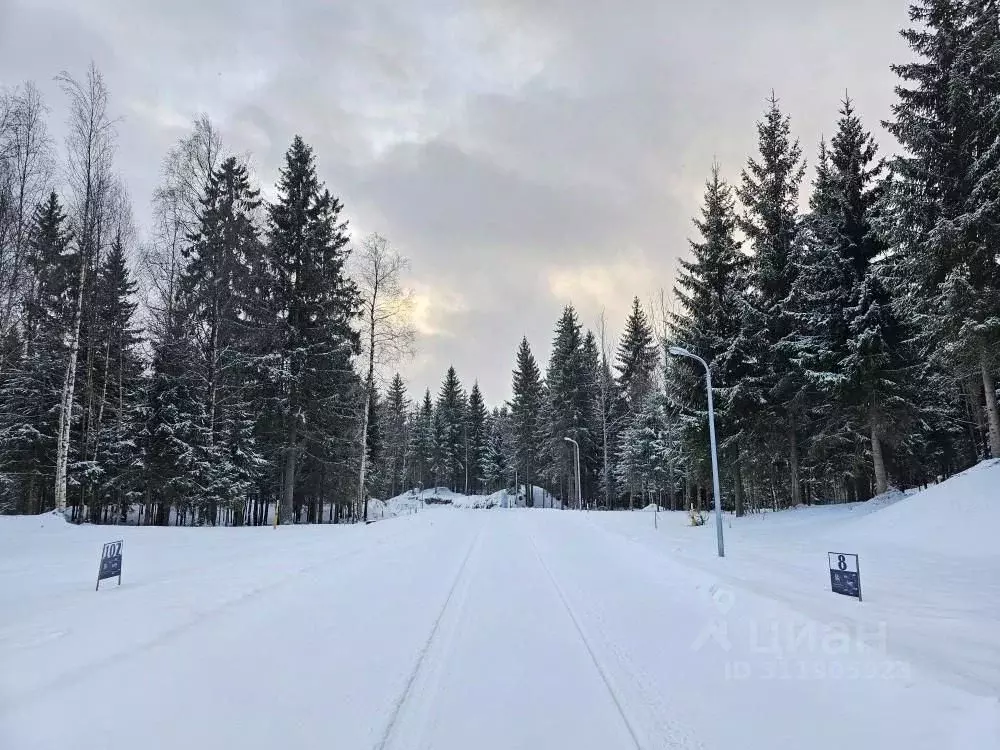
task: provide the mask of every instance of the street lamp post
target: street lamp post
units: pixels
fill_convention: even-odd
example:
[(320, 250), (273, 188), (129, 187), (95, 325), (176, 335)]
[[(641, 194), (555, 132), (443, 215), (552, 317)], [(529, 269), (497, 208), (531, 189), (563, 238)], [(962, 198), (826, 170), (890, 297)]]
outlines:
[(572, 438), (568, 437), (564, 437), (565, 441), (573, 444), (575, 451), (575, 464), (576, 484), (578, 505), (578, 509), (582, 509), (582, 492), (580, 472), (580, 467), (579, 444)]
[(708, 414), (712, 467), (715, 511), (716, 519), (718, 557), (724, 557), (723, 527), (715, 429), (711, 374), (708, 363), (700, 357), (679, 346), (673, 346), (669, 348), (670, 355), (685, 357), (698, 361), (705, 369), (708, 406)]

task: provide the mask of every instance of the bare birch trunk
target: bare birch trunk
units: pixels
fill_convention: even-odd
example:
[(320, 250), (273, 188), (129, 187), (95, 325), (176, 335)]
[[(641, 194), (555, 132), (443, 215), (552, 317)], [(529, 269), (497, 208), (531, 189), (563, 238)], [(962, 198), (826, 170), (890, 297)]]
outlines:
[(1000, 458), (1000, 414), (998, 410), (995, 382), (984, 352), (981, 357), (981, 368), (984, 387), (989, 433), (989, 442), (992, 458)]
[(871, 437), (873, 464), (876, 483), (876, 494), (880, 495), (888, 491), (888, 481), (881, 440), (874, 422), (871, 429)]
[(375, 306), (377, 302), (378, 285), (376, 282), (370, 301), (368, 364), (367, 377), (365, 381), (365, 397), (361, 436), (361, 449), (358, 493), (359, 507), (363, 507), (364, 521), (368, 521), (368, 494), (365, 489), (366, 476), (367, 442), (367, 437), (369, 425), (369, 415), (374, 384), (375, 332)]
[(70, 349), (61, 395), (57, 440), (57, 452), (55, 472), (55, 501), (57, 513), (65, 513), (67, 488), (66, 484), (72, 407), (77, 363), (87, 262), (86, 255), (81, 252), (81, 266), (79, 278), (79, 284)]
[(799, 457), (797, 439), (796, 418), (793, 411), (789, 411), (788, 420), (789, 458), (790, 463), (791, 485), (791, 503), (793, 507), (798, 506), (801, 502), (801, 486), (799, 466)]

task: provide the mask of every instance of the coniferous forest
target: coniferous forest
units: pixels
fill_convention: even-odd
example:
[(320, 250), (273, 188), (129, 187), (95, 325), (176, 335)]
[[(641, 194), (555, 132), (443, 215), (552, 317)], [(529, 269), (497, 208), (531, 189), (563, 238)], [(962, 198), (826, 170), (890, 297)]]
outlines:
[(113, 99), (98, 69), (58, 76), (68, 117), (65, 144), (50, 137), (47, 105), (31, 82), (0, 91), (0, 512), (37, 513), (59, 508), (74, 522), (257, 525), (278, 514), (280, 523), (345, 522), (365, 517), (367, 500), (438, 485), (473, 494), (536, 484), (572, 506), (577, 495), (572, 438), (580, 447), (581, 496), (590, 507), (709, 507), (712, 491), (704, 372), (698, 362), (668, 354), (677, 345), (701, 357), (711, 366), (724, 508), (737, 514), (804, 503), (863, 500), (891, 489), (934, 483), (1000, 451), (996, 377), (1000, 368), (1000, 10), (995, 0), (918, 0), (904, 35), (914, 59), (896, 66), (896, 100), (885, 127), (895, 140), (892, 155), (878, 151), (867, 116), (845, 94), (827, 140), (805, 145), (795, 137), (795, 118), (772, 92), (756, 124), (758, 146), (742, 166), (713, 165), (671, 290), (652, 302), (635, 299), (626, 320), (584, 323), (571, 305), (555, 321), (548, 362), (538, 362), (527, 339), (513, 345), (512, 398), (500, 406), (449, 367), (437, 392), (411, 393), (399, 374), (383, 383), (377, 373), (401, 360), (413, 346), (401, 258), (383, 237), (352, 238), (347, 208), (318, 176), (317, 153), (292, 135), (272, 200), (263, 199), (248, 159), (230, 152), (214, 124), (205, 116), (163, 157), (151, 226), (139, 231), (115, 163), (117, 128)]

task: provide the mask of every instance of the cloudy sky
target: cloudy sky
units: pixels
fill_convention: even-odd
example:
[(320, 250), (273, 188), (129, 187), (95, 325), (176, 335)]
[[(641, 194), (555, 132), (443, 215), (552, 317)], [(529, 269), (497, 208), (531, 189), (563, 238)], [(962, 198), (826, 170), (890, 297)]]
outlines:
[(671, 286), (677, 257), (684, 255), (706, 175), (714, 157), (733, 181), (756, 142), (755, 124), (773, 87), (811, 161), (821, 133), (830, 134), (845, 89), (888, 151), (894, 147), (877, 123), (889, 114), (895, 81), (888, 64), (908, 57), (897, 30), (906, 24), (906, 0), (416, 0), (127, 0), (0, 0), (0, 86), (33, 79), (47, 96), (57, 137), (65, 109), (52, 77), (62, 69), (81, 76), (92, 59), (107, 77), (114, 112), (121, 115), (118, 168), (126, 180), (140, 221), (146, 221), (161, 158), (200, 111), (218, 123), (230, 150), (249, 153), (266, 191), (295, 132), (315, 147), (323, 179), (342, 199), (355, 237), (377, 230), (413, 261), (410, 283), (417, 293), (418, 356), (401, 367), (414, 391), (436, 386), (450, 363), (467, 384), (478, 377), (490, 404), (508, 398), (514, 350), (526, 334), (543, 366), (549, 355), (552, 325), (564, 305), (574, 303), (584, 324), (592, 326), (605, 308), (612, 333), (618, 330), (634, 294), (648, 303)]

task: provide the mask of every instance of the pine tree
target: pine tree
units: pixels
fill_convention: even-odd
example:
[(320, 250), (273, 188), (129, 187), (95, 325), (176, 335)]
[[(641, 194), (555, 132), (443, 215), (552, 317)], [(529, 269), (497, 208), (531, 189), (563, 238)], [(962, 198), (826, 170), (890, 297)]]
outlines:
[[(747, 263), (736, 235), (738, 223), (731, 189), (721, 176), (718, 164), (713, 164), (711, 175), (707, 182), (701, 219), (693, 221), (702, 237), (702, 242), (690, 241), (693, 260), (679, 260), (682, 271), (678, 277), (674, 292), (682, 310), (671, 316), (672, 337), (681, 345), (713, 362), (727, 350), (730, 341), (739, 333), (742, 273)], [(715, 377), (722, 384), (721, 374)]]
[[(972, 172), (974, 186), (961, 223), (967, 222), (972, 237), (971, 252), (966, 264), (968, 280), (975, 294), (975, 307), (965, 309), (965, 316), (973, 318), (949, 327), (958, 330), (957, 345), (980, 346), (979, 368), (984, 386), (991, 453), (996, 458), (1000, 444), (1000, 413), (997, 406), (995, 376), (1000, 365), (997, 351), (1000, 346), (1000, 268), (996, 261), (996, 249), (1000, 243), (1000, 25), (996, 22), (1000, 12), (1000, 3), (996, 0), (974, 0), (968, 4), (970, 41), (966, 60), (971, 69), (969, 76), (976, 122), (975, 155)], [(948, 353), (952, 361), (964, 358), (954, 349)]]
[(205, 491), (212, 485), (213, 473), (208, 416), (204, 407), (202, 381), (199, 375), (199, 358), (191, 331), (185, 327), (181, 313), (169, 318), (165, 330), (154, 340), (152, 368), (146, 426), (143, 432), (145, 460), (145, 483), (151, 505), (148, 516), (156, 525), (168, 525), (170, 518), (170, 508), (175, 508), (180, 516), (200, 510)]
[(842, 402), (841, 395), (845, 386), (842, 361), (847, 354), (848, 324), (845, 311), (851, 306), (855, 277), (844, 232), (847, 228), (843, 189), (825, 141), (821, 140), (809, 212), (802, 220), (793, 253), (797, 273), (785, 303), (785, 310), (791, 322), (789, 332), (777, 346), (796, 372), (796, 391), (790, 399), (799, 405), (801, 427), (810, 435), (811, 455), (822, 469), (844, 473), (851, 470), (856, 450), (857, 430)]
[(588, 335), (584, 341), (584, 358), (587, 363), (594, 417), (595, 453), (593, 458), (595, 481), (603, 498), (603, 507), (610, 508), (617, 493), (614, 470), (614, 456), (622, 399), (608, 359), (604, 318), (603, 312), (600, 321), (599, 336)]
[(888, 441), (898, 440), (904, 424), (914, 422), (913, 404), (918, 395), (910, 387), (914, 367), (909, 350), (909, 338), (903, 324), (894, 313), (888, 293), (877, 273), (868, 271), (856, 291), (856, 304), (847, 311), (850, 321), (850, 337), (847, 344), (848, 353), (843, 362), (845, 378), (845, 400), (868, 429), (877, 493), (887, 492), (889, 484), (883, 446)]
[(297, 135), (288, 151), (278, 184), (279, 200), (269, 207), (268, 267), (272, 275), (266, 292), (272, 307), (272, 319), (278, 321), (271, 340), (273, 354), (269, 368), (274, 386), (271, 401), (281, 433), (282, 475), (280, 522), (294, 523), (294, 501), (301, 452), (317, 463), (317, 467), (347, 459), (345, 439), (357, 422), (360, 383), (352, 365), (352, 357), (358, 353), (361, 340), (351, 324), (360, 309), (357, 289), (344, 272), (348, 240), (345, 223), (338, 221), (342, 205), (318, 181), (312, 150)]
[(259, 394), (256, 387), (260, 379), (255, 351), (257, 333), (248, 325), (258, 313), (260, 303), (255, 275), (264, 251), (254, 219), (260, 205), (259, 192), (251, 187), (247, 168), (230, 156), (210, 175), (198, 216), (198, 227), (184, 253), (187, 262), (180, 280), (180, 291), (202, 354), (203, 390), (215, 476), (206, 496), (208, 520), (215, 524), (219, 505), (233, 508), (236, 516), (242, 518), (245, 499), (257, 482), (263, 462), (255, 438), (253, 401)]
[(565, 307), (556, 327), (552, 351), (546, 375), (547, 452), (552, 459), (551, 478), (567, 489), (565, 500), (576, 500), (574, 447), (565, 440), (570, 438), (578, 442), (581, 454), (581, 475), (585, 457), (592, 448), (591, 424), (593, 404), (590, 378), (581, 335), (581, 327), (575, 310), (571, 305)]
[[(589, 422), (587, 428), (590, 434), (589, 446), (585, 449), (581, 448), (581, 470), (584, 499), (589, 503), (600, 491), (603, 495), (603, 476), (605, 439), (604, 434), (604, 420), (607, 415), (604, 411), (604, 405), (602, 382), (602, 360), (597, 338), (592, 330), (588, 329), (583, 339), (582, 350), (582, 360), (584, 368), (584, 390), (588, 405)], [(609, 382), (613, 382), (613, 378), (609, 378)]]
[(524, 336), (517, 352), (517, 366), (513, 374), (512, 389), (511, 414), (515, 459), (516, 465), (521, 468), (520, 474), (526, 489), (527, 504), (533, 505), (532, 476), (537, 470), (543, 400), (543, 387), (538, 367), (527, 340)]
[(659, 504), (660, 491), (671, 486), (681, 438), (678, 421), (670, 417), (666, 395), (659, 391), (651, 391), (647, 396), (640, 410), (632, 417), (622, 433), (616, 470), (622, 483), (630, 483), (643, 506), (653, 501)]
[(467, 458), (466, 463), (468, 474), (468, 483), (469, 491), (474, 493), (482, 489), (489, 437), (488, 414), (482, 394), (477, 381), (475, 381), (468, 398), (466, 443), (467, 447)]
[[(746, 362), (739, 348), (745, 302), (748, 259), (741, 251), (741, 244), (737, 237), (738, 220), (731, 188), (721, 176), (718, 164), (714, 164), (706, 186), (701, 218), (693, 221), (701, 236), (701, 241), (690, 241), (693, 259), (680, 261), (681, 269), (674, 291), (680, 309), (670, 316), (670, 340), (703, 357), (712, 369), (716, 422), (725, 452), (733, 458), (725, 464), (738, 474), (740, 461), (740, 435), (746, 405), (735, 403), (746, 369)], [(674, 402), (692, 415), (684, 438), (689, 456), (698, 464), (699, 472), (707, 476), (710, 463), (707, 404), (704, 374), (700, 365), (689, 359), (677, 359), (669, 364), (668, 390)], [(742, 505), (738, 503), (737, 512), (742, 514)], [(739, 486), (738, 475), (733, 481)]]
[(454, 367), (449, 368), (439, 391), (435, 411), (436, 423), (436, 464), (439, 480), (443, 480), (454, 492), (464, 486), (465, 452), (465, 438), (466, 426), (465, 422), (466, 400), (464, 392)]
[(658, 361), (658, 349), (654, 341), (653, 332), (646, 315), (640, 306), (639, 297), (634, 297), (632, 309), (626, 320), (624, 332), (618, 348), (616, 367), (618, 371), (618, 383), (628, 409), (631, 413), (637, 413), (641, 408), (645, 398), (652, 389), (654, 377)]
[(95, 460), (100, 460), (101, 472), (100, 496), (102, 504), (109, 509), (114, 509), (120, 519), (125, 519), (129, 506), (141, 499), (141, 454), (138, 438), (144, 416), (145, 383), (143, 377), (144, 364), (140, 356), (141, 334), (135, 323), (137, 284), (133, 281), (126, 261), (124, 242), (119, 232), (100, 271), (97, 296), (98, 316), (105, 345), (103, 349), (101, 419), (107, 426), (102, 430), (99, 451), (95, 450)]
[(918, 59), (892, 67), (901, 80), (888, 129), (903, 146), (903, 153), (893, 159), (892, 209), (894, 250), (908, 295), (901, 303), (915, 315), (929, 350), (941, 358), (958, 378), (976, 371), (982, 382), (991, 455), (1000, 456), (1000, 414), (997, 407), (995, 376), (1000, 339), (1000, 296), (996, 292), (1000, 278), (995, 261), (997, 201), (996, 165), (998, 76), (996, 49), (996, 4), (992, 2), (958, 2), (954, 0), (921, 0), (911, 5), (910, 18), (916, 25), (901, 32)]
[(435, 446), (434, 441), (434, 409), (429, 389), (426, 389), (421, 405), (412, 418), (407, 462), (410, 472), (411, 482), (423, 488), (430, 487), (434, 481), (433, 471)]
[(381, 424), (385, 447), (383, 475), (388, 497), (394, 497), (402, 491), (407, 468), (408, 432), (407, 414), (410, 408), (410, 403), (406, 393), (405, 385), (400, 374), (396, 373), (391, 381), (386, 395)]
[[(640, 306), (639, 299), (635, 296), (630, 314), (626, 320), (625, 329), (618, 348), (616, 367), (618, 374), (618, 402), (611, 408), (616, 420), (625, 430), (642, 410), (646, 399), (653, 390), (658, 358), (658, 348), (654, 341), (652, 328), (645, 313)], [(624, 482), (628, 495), (629, 508), (633, 508), (637, 477), (617, 470), (616, 477), (620, 483), (623, 477), (632, 477)], [(618, 446), (616, 452), (622, 456), (622, 447)]]
[(369, 469), (366, 473), (366, 485), (369, 494), (379, 494), (385, 474), (381, 470), (385, 456), (385, 443), (382, 428), (382, 416), (384, 408), (377, 388), (372, 391), (367, 399), (368, 415), (368, 429), (365, 436), (366, 440), (367, 462)]
[(790, 119), (782, 113), (772, 92), (764, 119), (758, 123), (759, 158), (749, 158), (737, 194), (745, 209), (739, 225), (753, 250), (747, 310), (743, 320), (744, 340), (755, 344), (755, 349), (747, 359), (757, 364), (744, 385), (755, 393), (751, 398), (766, 406), (757, 413), (756, 435), (775, 445), (783, 444), (789, 458), (791, 501), (797, 505), (801, 500), (798, 417), (801, 406), (794, 397), (801, 391), (787, 352), (780, 344), (790, 332), (792, 322), (785, 305), (795, 279), (793, 252), (798, 230), (797, 209), (798, 190), (804, 171), (799, 144), (790, 134)]
[(494, 408), (491, 415), (489, 427), (489, 435), (483, 465), (483, 475), (489, 490), (495, 491), (510, 484), (514, 480), (511, 468), (512, 443), (512, 428), (509, 410), (505, 407)]
[(66, 226), (66, 218), (56, 194), (52, 192), (46, 202), (36, 207), (29, 239), (28, 260), (31, 282), (25, 306), (23, 355), (18, 362), (8, 362), (0, 383), (0, 462), (5, 472), (17, 477), (15, 508), (23, 512), (41, 512), (55, 503), (48, 480), (54, 471), (59, 407), (67, 353), (67, 339), (72, 325), (79, 257)]

